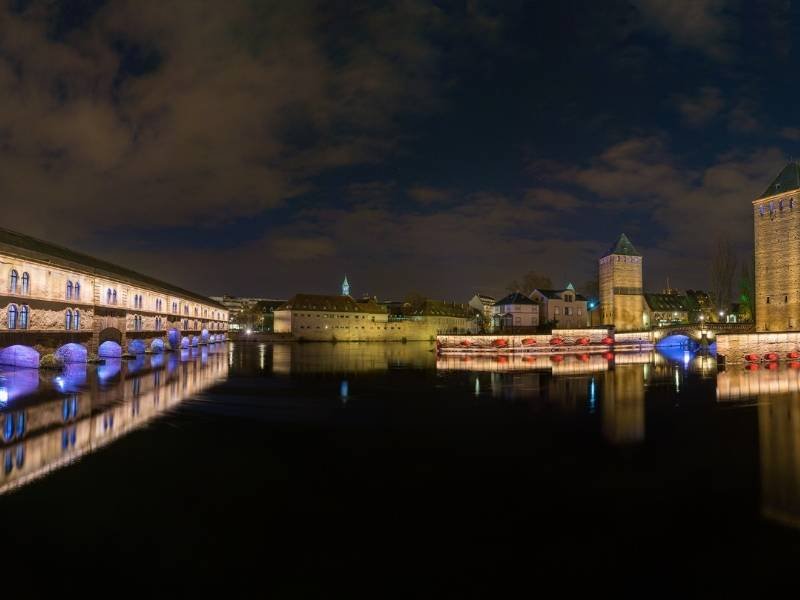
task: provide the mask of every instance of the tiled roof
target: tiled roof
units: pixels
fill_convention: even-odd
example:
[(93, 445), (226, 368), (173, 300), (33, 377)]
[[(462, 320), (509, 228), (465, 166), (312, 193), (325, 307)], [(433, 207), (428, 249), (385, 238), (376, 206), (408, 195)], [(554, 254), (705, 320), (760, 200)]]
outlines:
[(373, 300), (361, 301), (356, 301), (351, 296), (329, 295), (303, 294), (297, 294), (283, 305), (274, 310), (295, 310), (318, 311), (345, 312), (376, 314), (386, 314), (386, 308), (377, 304)]
[(424, 301), (421, 307), (413, 308), (408, 306), (406, 314), (414, 316), (446, 316), (464, 318), (472, 318), (476, 312), (473, 308), (466, 304), (433, 300), (428, 299)]
[(616, 242), (603, 256), (615, 255), (642, 256), (635, 248), (626, 235), (622, 233)]
[(519, 292), (514, 292), (503, 298), (495, 302), (494, 306), (514, 305), (537, 304), (532, 300), (523, 294)]
[(158, 290), (198, 301), (208, 305), (226, 309), (225, 306), (209, 298), (115, 264), (39, 239), (6, 229), (0, 228), (0, 250), (10, 254), (50, 263), (78, 271), (88, 272), (96, 275), (120, 279), (134, 285), (146, 286)]
[(687, 296), (680, 294), (665, 294), (645, 293), (644, 296), (647, 303), (651, 310), (658, 311), (686, 311), (690, 310), (691, 304)]
[(794, 161), (787, 164), (759, 198), (760, 199), (786, 192), (800, 189), (800, 164)]
[(567, 291), (573, 292), (574, 294), (574, 299), (577, 301), (587, 301), (586, 297), (580, 294), (575, 293), (574, 292), (574, 287), (569, 287), (563, 290), (558, 290), (536, 289), (533, 291), (537, 291), (546, 297), (550, 299), (562, 299), (561, 293), (562, 294)]

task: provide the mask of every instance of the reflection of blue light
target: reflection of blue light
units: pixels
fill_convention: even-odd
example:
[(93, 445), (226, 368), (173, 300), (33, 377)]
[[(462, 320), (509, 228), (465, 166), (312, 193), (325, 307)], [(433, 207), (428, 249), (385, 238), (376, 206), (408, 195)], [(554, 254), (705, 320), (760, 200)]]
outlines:
[(7, 388), (3, 386), (4, 387), (0, 387), (0, 403), (4, 404), (8, 402), (9, 398), (8, 390)]
[(480, 394), (480, 381), (479, 377), (476, 377), (475, 384), (475, 388), (474, 392), (475, 396), (479, 396)]
[(121, 359), (117, 358), (107, 358), (104, 365), (97, 366), (97, 374), (99, 379), (104, 382), (117, 375), (121, 369)]
[(154, 354), (150, 356), (150, 363), (151, 367), (156, 368), (163, 367), (165, 360), (165, 355), (162, 353), (158, 354)]
[(63, 391), (65, 386), (64, 381), (62, 377), (58, 376), (54, 380), (60, 390)]
[(342, 380), (340, 384), (340, 397), (345, 401), (346, 401), (349, 395), (349, 384), (347, 380)]
[(589, 398), (590, 412), (595, 412), (596, 406), (596, 389), (595, 380), (593, 376), (590, 381), (589, 388)]
[(662, 356), (669, 362), (675, 364), (684, 364), (686, 353), (688, 352), (690, 359), (694, 353), (690, 350), (686, 350), (685, 348), (674, 346), (663, 347), (659, 346), (656, 349), (658, 353)]
[(686, 367), (687, 369), (691, 359), (691, 353), (687, 350), (685, 350), (683, 354), (683, 362), (685, 369)]

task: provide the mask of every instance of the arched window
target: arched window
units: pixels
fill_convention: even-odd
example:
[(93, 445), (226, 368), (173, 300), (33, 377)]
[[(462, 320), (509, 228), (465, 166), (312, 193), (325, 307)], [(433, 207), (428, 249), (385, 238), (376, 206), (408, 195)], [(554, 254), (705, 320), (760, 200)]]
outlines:
[(68, 280), (66, 284), (66, 299), (68, 300), (72, 299), (73, 293), (73, 284), (71, 280)]
[(28, 273), (24, 272), (22, 276), (22, 294), (27, 296), (30, 292), (30, 277)]
[(117, 290), (113, 290), (112, 293), (112, 304), (117, 304)]
[(107, 304), (111, 304), (112, 300), (112, 291), (109, 287), (107, 290), (106, 298), (106, 302)]
[(79, 282), (75, 282), (74, 289), (74, 297), (76, 300), (80, 300), (80, 291), (81, 287)]
[(11, 293), (17, 293), (18, 277), (18, 273), (16, 270), (12, 270), (10, 274), (9, 289)]
[(20, 310), (19, 317), (19, 329), (27, 329), (29, 320), (29, 308), (27, 305), (23, 305)]
[(18, 309), (15, 304), (11, 304), (8, 308), (8, 329), (16, 329), (18, 321)]
[(80, 312), (79, 310), (75, 310), (73, 320), (73, 326), (75, 330), (80, 330)]
[(71, 330), (72, 328), (72, 318), (73, 314), (71, 309), (67, 309), (65, 315), (65, 329), (67, 330)]

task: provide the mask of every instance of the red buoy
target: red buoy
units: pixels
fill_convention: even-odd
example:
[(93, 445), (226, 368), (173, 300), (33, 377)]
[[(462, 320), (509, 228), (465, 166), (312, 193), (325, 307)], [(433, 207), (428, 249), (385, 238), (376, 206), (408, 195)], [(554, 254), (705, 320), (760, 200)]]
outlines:
[(602, 338), (601, 343), (605, 345), (612, 345), (614, 342), (614, 338), (610, 336), (605, 336), (607, 337)]
[(508, 341), (504, 339), (495, 339), (492, 343), (493, 346), (497, 348), (503, 348), (508, 346)]
[(777, 362), (768, 362), (765, 366), (766, 369), (773, 370), (777, 369), (779, 365), (778, 364)]
[(585, 353), (578, 356), (579, 360), (580, 360), (583, 362), (588, 362), (590, 359), (590, 355)]
[(764, 355), (764, 359), (767, 361), (777, 361), (779, 358), (778, 354), (773, 352), (771, 352)]
[(612, 352), (606, 352), (602, 354), (603, 358), (607, 360), (608, 361), (613, 360), (614, 356), (614, 353)]
[(558, 337), (553, 337), (555, 338), (551, 338), (550, 343), (552, 345), (563, 345), (564, 341), (562, 338)]
[(536, 345), (537, 341), (535, 339), (531, 338), (526, 338), (521, 341), (522, 345), (527, 347), (531, 346)]
[(467, 339), (460, 341), (460, 345), (464, 347), (468, 347), (472, 345), (472, 342), (469, 340), (465, 340)]
[(579, 345), (587, 345), (590, 343), (590, 339), (587, 337), (581, 337), (575, 342)]
[(744, 357), (745, 361), (752, 363), (754, 363), (759, 362), (760, 358), (758, 354), (754, 354), (753, 353), (749, 354), (746, 354)]
[(791, 351), (787, 353), (787, 358), (791, 359), (795, 359), (800, 358), (800, 352), (795, 351)]

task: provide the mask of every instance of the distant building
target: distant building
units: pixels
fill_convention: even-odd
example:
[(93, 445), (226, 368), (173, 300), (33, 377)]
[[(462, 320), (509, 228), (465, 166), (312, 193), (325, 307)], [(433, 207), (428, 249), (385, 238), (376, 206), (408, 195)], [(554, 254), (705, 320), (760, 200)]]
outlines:
[(599, 280), (601, 311), (602, 324), (613, 325), (620, 331), (641, 329), (645, 324), (645, 310), (642, 278), (643, 258), (623, 232), (615, 244), (599, 260)]
[[(265, 324), (263, 317), (259, 317), (256, 313), (264, 311), (265, 306), (268, 313), (275, 307), (284, 304), (285, 300), (254, 297), (239, 297), (228, 295), (223, 295), (210, 298), (228, 308), (229, 320), (229, 326), (231, 331), (242, 331), (250, 328), (265, 331), (269, 330), (264, 328)], [(263, 308), (254, 310), (259, 303)], [(271, 316), (266, 319), (271, 322)]]
[(491, 328), (494, 311), (495, 298), (486, 294), (476, 293), (469, 302), (469, 306), (480, 313), (484, 329), (489, 329)]
[(476, 317), (480, 314), (468, 304), (426, 299), (416, 304), (404, 303), (399, 307), (399, 311), (391, 313), (390, 319), (394, 321), (411, 321), (423, 324), (439, 333), (473, 333), (477, 331)]
[(539, 326), (539, 305), (532, 299), (519, 292), (514, 292), (496, 302), (493, 307), (493, 325), (495, 329), (503, 329), (507, 330), (515, 327), (528, 328), (533, 328)]
[(536, 289), (531, 292), (531, 299), (540, 306), (539, 317), (541, 323), (556, 322), (558, 327), (563, 329), (587, 327), (590, 323), (589, 313), (587, 308), (588, 300), (583, 296), (576, 293), (574, 286), (570, 282), (565, 289), (559, 290)]
[(349, 296), (350, 294), (350, 285), (348, 281), (347, 276), (345, 275), (341, 288), (341, 295), (344, 296)]
[(708, 293), (700, 290), (691, 290), (686, 290), (686, 295), (689, 302), (689, 321), (694, 323), (702, 321), (707, 322), (712, 322), (718, 320), (718, 313)]
[(671, 293), (644, 293), (645, 305), (645, 309), (644, 327), (647, 328), (689, 322), (689, 317), (691, 308), (691, 304), (688, 297), (682, 294), (676, 293), (672, 289)]
[(800, 245), (798, 241), (800, 234), (800, 169), (800, 163), (793, 161), (786, 165), (761, 196), (754, 200), (755, 260), (755, 300), (756, 332), (796, 330), (800, 327)]

